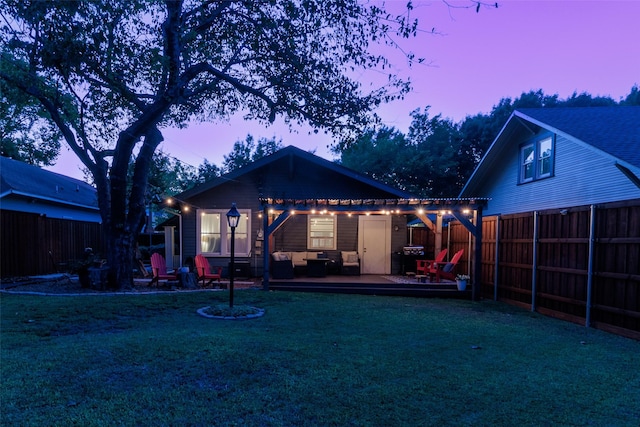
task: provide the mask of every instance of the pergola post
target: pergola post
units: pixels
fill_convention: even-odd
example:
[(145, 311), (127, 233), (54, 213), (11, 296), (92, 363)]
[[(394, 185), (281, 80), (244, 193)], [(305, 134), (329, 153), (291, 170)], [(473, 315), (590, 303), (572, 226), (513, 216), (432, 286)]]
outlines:
[(269, 281), (270, 259), (270, 249), (269, 245), (270, 237), (269, 227), (268, 208), (265, 206), (263, 209), (262, 218), (263, 216), (263, 281), (263, 290), (269, 291)]
[(478, 206), (475, 211), (476, 220), (475, 239), (475, 247), (474, 278), (472, 286), (472, 301), (479, 301), (481, 296), (482, 272), (482, 206)]
[(442, 249), (442, 235), (443, 219), (443, 215), (439, 213), (436, 216), (436, 228), (435, 233), (434, 252), (434, 256), (439, 253)]

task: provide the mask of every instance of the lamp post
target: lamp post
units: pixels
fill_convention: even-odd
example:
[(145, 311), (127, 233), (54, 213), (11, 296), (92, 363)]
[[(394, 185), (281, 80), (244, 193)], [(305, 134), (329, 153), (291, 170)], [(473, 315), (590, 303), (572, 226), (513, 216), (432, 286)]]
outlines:
[(232, 203), (231, 209), (227, 212), (226, 217), (227, 215), (228, 224), (231, 229), (231, 247), (230, 270), (230, 279), (229, 286), (230, 296), (229, 307), (233, 308), (234, 275), (235, 271), (235, 230), (239, 222), (241, 216), (236, 207), (236, 203)]

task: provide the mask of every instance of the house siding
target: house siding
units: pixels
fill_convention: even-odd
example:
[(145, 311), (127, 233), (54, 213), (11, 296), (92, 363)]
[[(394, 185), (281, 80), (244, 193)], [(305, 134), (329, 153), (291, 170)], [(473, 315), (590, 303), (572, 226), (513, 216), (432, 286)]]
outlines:
[[(560, 208), (583, 204), (593, 204), (632, 199), (640, 197), (640, 191), (616, 166), (612, 158), (562, 136), (557, 136), (555, 144), (555, 156), (554, 177), (518, 185), (519, 163), (519, 147), (525, 140), (517, 140), (502, 153), (505, 164), (499, 167), (502, 172), (491, 174), (487, 180), (476, 190), (477, 194), (485, 195), (491, 198), (484, 215), (506, 214), (544, 209)], [(637, 169), (634, 173), (640, 173)]]
[[(239, 210), (251, 209), (250, 228), (250, 238), (252, 242), (252, 252), (250, 257), (237, 257), (237, 261), (250, 261), (254, 270), (256, 266), (262, 267), (261, 255), (255, 255), (255, 243), (258, 230), (262, 228), (262, 219), (257, 216), (260, 212), (258, 200), (259, 196), (251, 181), (244, 177), (232, 183), (216, 187), (215, 191), (200, 194), (186, 201), (191, 208), (188, 212), (183, 212), (183, 243), (184, 259), (192, 258), (196, 255), (197, 241), (197, 223), (196, 219), (203, 209), (230, 209), (234, 202)], [(230, 257), (208, 257), (211, 266), (227, 268)]]

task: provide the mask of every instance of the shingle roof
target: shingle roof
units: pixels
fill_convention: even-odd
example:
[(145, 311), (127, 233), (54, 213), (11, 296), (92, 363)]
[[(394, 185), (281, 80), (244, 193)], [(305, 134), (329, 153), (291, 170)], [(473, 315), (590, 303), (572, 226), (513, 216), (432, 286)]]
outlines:
[(10, 194), (15, 194), (23, 196), (44, 199), (64, 204), (86, 207), (97, 209), (97, 197), (95, 188), (85, 182), (49, 171), (18, 161), (5, 157), (0, 157), (0, 197), (4, 197)]
[(515, 114), (531, 120), (554, 128), (559, 131), (591, 145), (607, 153), (631, 164), (640, 167), (640, 106), (617, 106), (615, 107), (552, 108), (528, 109), (518, 109)]

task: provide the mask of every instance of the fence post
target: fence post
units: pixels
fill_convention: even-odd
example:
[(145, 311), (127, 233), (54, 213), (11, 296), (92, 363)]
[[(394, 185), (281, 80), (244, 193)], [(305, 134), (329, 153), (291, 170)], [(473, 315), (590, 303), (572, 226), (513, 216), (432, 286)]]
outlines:
[(533, 235), (533, 254), (532, 268), (531, 305), (531, 311), (534, 312), (536, 311), (536, 293), (537, 271), (538, 232), (538, 222), (539, 212), (534, 210), (534, 214)]
[(498, 214), (496, 217), (496, 224), (495, 247), (495, 254), (494, 277), (494, 301), (498, 301), (498, 295), (499, 273), (499, 247), (500, 225), (500, 217)]
[(590, 209), (590, 232), (589, 239), (588, 262), (587, 289), (586, 314), (585, 325), (587, 327), (591, 327), (591, 313), (592, 301), (594, 260), (595, 238), (595, 226), (596, 206), (591, 204)]

